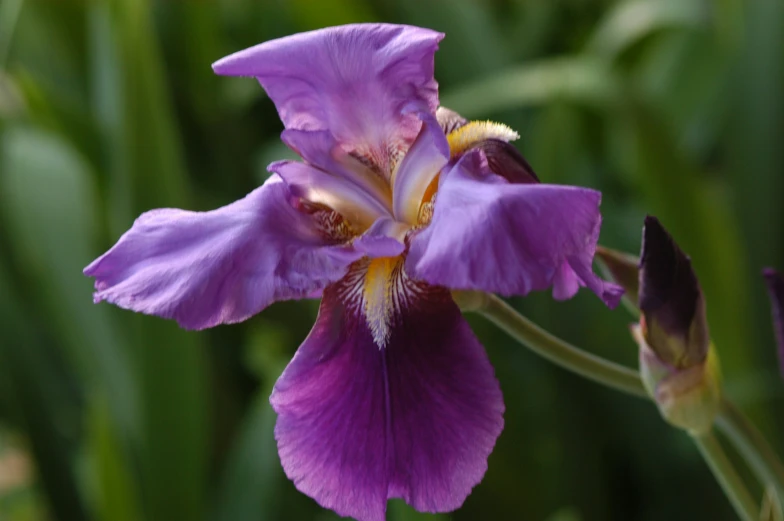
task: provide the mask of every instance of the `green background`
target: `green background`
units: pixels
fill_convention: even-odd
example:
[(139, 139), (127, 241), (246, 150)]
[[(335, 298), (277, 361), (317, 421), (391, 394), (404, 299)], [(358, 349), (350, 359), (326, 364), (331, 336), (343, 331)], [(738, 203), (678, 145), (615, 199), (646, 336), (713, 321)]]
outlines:
[[(272, 434), (275, 417), (267, 401), (271, 386), (313, 323), (316, 302), (278, 303), (246, 323), (187, 333), (173, 323), (91, 303), (91, 283), (80, 270), (117, 240), (138, 214), (153, 207), (216, 208), (239, 198), (263, 182), (268, 162), (290, 155), (278, 138), (281, 126), (273, 106), (255, 80), (214, 76), (209, 65), (220, 57), (262, 41), (305, 30), (355, 21), (403, 22), (446, 32), (435, 62), (443, 104), (471, 118), (492, 118), (520, 131), (519, 146), (543, 181), (594, 187), (604, 192), (602, 244), (637, 253), (644, 214), (657, 215), (692, 257), (706, 295), (712, 333), (722, 361), (727, 393), (754, 418), (779, 451), (784, 451), (784, 387), (778, 375), (768, 302), (759, 272), (764, 265), (784, 267), (784, 2), (770, 0), (649, 0), (645, 1), (559, 0), (376, 0), (0, 0), (0, 520), (118, 521), (333, 520), (337, 517), (297, 492), (281, 471)], [(458, 513), (436, 517), (418, 514), (396, 501), (390, 505), (389, 520), (716, 521), (733, 519), (732, 511), (688, 437), (664, 425), (653, 406), (588, 383), (536, 357), (479, 318), (470, 317), (497, 370), (506, 399), (506, 427), (490, 459), (488, 474)], [(556, 303), (546, 293), (513, 300), (516, 306), (543, 326), (587, 350), (633, 366), (637, 351), (626, 329), (633, 318), (621, 308), (611, 312), (586, 290), (567, 303)]]

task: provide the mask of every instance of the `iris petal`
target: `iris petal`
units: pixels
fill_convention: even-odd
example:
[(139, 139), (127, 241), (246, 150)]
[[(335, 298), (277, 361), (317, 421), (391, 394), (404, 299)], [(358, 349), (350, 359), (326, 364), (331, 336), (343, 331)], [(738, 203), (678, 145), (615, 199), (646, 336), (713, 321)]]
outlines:
[(276, 106), (286, 128), (302, 130), (329, 130), (338, 141), (387, 171), (399, 146), (411, 144), (418, 131), (419, 122), (415, 114), (401, 114), (403, 107), (412, 103), (432, 113), (438, 105), (437, 83), (434, 79), (434, 55), (443, 34), (427, 29), (401, 25), (379, 24), (354, 24), (302, 33), (266, 42), (223, 58), (213, 65), (215, 73), (227, 75), (256, 76)]
[(378, 219), (389, 215), (388, 208), (380, 201), (355, 184), (314, 167), (303, 163), (292, 161), (279, 161), (269, 165), (268, 170), (281, 176), (289, 186), (294, 196), (300, 197), (310, 202), (324, 205), (339, 213), (360, 231), (367, 229)]
[(602, 280), (592, 272), (591, 266), (601, 223), (599, 210), (600, 194), (593, 190), (574, 187), (543, 184), (512, 184), (489, 171), (483, 154), (477, 150), (466, 154), (446, 175), (442, 173), (435, 208), (430, 225), (412, 238), (406, 268), (413, 276), (431, 283), (457, 289), (483, 290), (508, 295), (524, 295), (535, 290), (543, 290), (554, 285), (555, 297), (570, 298), (579, 286), (586, 285), (612, 307), (618, 304), (622, 289)]
[(430, 114), (421, 114), (423, 122), (419, 135), (407, 153), (393, 177), (393, 207), (394, 215), (398, 220), (412, 224), (417, 223), (420, 205), (426, 190), (435, 177), (448, 162), (450, 155), (449, 144), (439, 124), (434, 116)]
[(421, 285), (409, 307), (402, 309), (391, 327), (389, 341), (380, 350), (361, 314), (361, 306), (346, 297), (355, 281), (350, 275), (345, 281), (326, 288), (317, 323), (275, 386), (270, 402), (279, 415), (275, 433), (284, 470), (296, 487), (327, 508), (362, 521), (384, 521), (387, 498), (402, 498), (419, 511), (442, 512), (457, 509), (486, 472), (487, 459), (503, 426), (503, 402), (499, 386), (484, 350), (446, 291)]
[(334, 175), (354, 183), (382, 204), (391, 215), (391, 204), (392, 196), (388, 183), (380, 173), (373, 170), (372, 166), (364, 163), (344, 150), (329, 131), (306, 131), (291, 129), (282, 131), (281, 138), (285, 144), (300, 155), (306, 162)]
[(200, 329), (245, 320), (275, 301), (308, 297), (344, 276), (348, 268), (361, 254), (348, 247), (328, 245), (317, 230), (310, 215), (295, 210), (290, 204), (291, 194), (285, 183), (276, 175), (238, 202), (210, 212), (196, 212), (174, 209), (158, 209), (143, 214), (109, 251), (85, 268), (85, 274), (95, 278), (95, 302), (105, 300), (127, 309), (173, 319), (186, 329)]
[(401, 255), (405, 249), (404, 240), (408, 227), (390, 218), (381, 218), (376, 221), (365, 233), (354, 241), (354, 245), (355, 249), (362, 251), (372, 258), (379, 257), (395, 257)]

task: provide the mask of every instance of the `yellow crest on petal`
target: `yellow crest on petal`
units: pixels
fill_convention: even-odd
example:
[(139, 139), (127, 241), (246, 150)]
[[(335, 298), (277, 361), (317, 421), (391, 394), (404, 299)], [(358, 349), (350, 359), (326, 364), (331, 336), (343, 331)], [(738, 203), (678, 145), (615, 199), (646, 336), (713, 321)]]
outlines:
[(402, 257), (385, 257), (371, 260), (367, 268), (363, 289), (364, 313), (366, 321), (376, 343), (380, 347), (384, 347), (389, 338), (391, 324), (395, 311), (394, 286), (400, 277), (399, 272), (402, 267)]
[(472, 121), (446, 135), (449, 144), (451, 157), (455, 157), (460, 155), (482, 141), (489, 139), (496, 139), (506, 142), (513, 141), (519, 138), (519, 134), (507, 125), (490, 121)]

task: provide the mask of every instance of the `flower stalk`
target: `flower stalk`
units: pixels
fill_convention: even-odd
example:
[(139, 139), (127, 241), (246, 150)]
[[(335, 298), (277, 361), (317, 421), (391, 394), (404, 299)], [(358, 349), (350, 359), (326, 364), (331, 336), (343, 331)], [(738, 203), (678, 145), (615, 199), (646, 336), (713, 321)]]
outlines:
[(760, 512), (756, 502), (751, 495), (714, 435), (709, 432), (699, 435), (693, 436), (694, 441), (703, 457), (738, 515), (744, 521), (756, 521), (760, 519)]
[[(471, 311), (479, 313), (523, 345), (559, 366), (605, 386), (639, 398), (650, 398), (637, 371), (593, 355), (554, 336), (529, 320), (496, 295), (478, 292), (454, 291), (453, 296), (463, 311)], [(784, 497), (784, 465), (762, 435), (734, 404), (723, 396), (715, 424), (726, 436), (756, 475), (761, 483), (772, 486), (778, 493), (779, 498)], [(712, 432), (708, 431), (692, 438), (741, 519), (755, 521), (760, 519), (758, 506)]]
[(558, 365), (579, 375), (607, 386), (638, 397), (647, 396), (638, 372), (588, 353), (556, 337), (538, 326), (519, 313), (497, 296), (484, 293), (484, 301), (474, 309), (520, 342), (538, 354)]
[(761, 483), (772, 486), (778, 495), (779, 499), (784, 498), (784, 466), (776, 453), (756, 427), (740, 409), (725, 397), (722, 401), (720, 411), (716, 421), (716, 426), (723, 432), (736, 448), (758, 478)]

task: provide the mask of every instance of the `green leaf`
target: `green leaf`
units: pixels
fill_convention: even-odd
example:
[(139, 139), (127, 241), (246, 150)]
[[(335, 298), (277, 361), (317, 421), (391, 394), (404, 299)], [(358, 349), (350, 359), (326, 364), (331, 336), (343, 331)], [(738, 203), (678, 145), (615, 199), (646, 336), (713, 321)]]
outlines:
[(29, 293), (44, 318), (48, 319), (67, 351), (74, 368), (85, 382), (108, 394), (115, 417), (125, 432), (134, 433), (136, 422), (135, 384), (132, 380), (127, 352), (128, 347), (105, 307), (97, 307), (92, 302), (90, 281), (80, 273), (94, 256), (93, 242), (97, 210), (88, 167), (76, 153), (58, 138), (35, 130), (13, 127), (4, 134), (0, 143), (0, 212), (8, 226), (8, 235), (25, 277), (33, 283)]
[(707, 5), (699, 0), (636, 0), (628, 2), (621, 2), (603, 18), (586, 47), (586, 52), (614, 59), (638, 42), (651, 35), (661, 31), (675, 29), (691, 29), (704, 25), (707, 20)]
[(567, 100), (583, 105), (604, 107), (618, 98), (620, 86), (616, 77), (601, 60), (578, 56), (549, 59), (505, 70), (488, 78), (464, 85), (445, 93), (442, 97), (442, 104), (457, 110), (466, 117), (472, 118), (511, 109), (538, 106), (556, 100)]
[(255, 397), (237, 434), (234, 444), (227, 458), (217, 494), (217, 498), (212, 517), (216, 521), (253, 521), (261, 519), (273, 519), (277, 503), (276, 498), (285, 477), (280, 466), (273, 433), (276, 417), (268, 398), (271, 388), (264, 388)]
[(45, 338), (41, 337), (33, 321), (21, 308), (19, 294), (14, 290), (11, 273), (4, 258), (0, 256), (0, 293), (5, 297), (0, 300), (0, 329), (3, 333), (3, 340), (0, 344), (0, 392), (11, 420), (25, 435), (35, 461), (39, 482), (47, 497), (53, 518), (60, 521), (80, 521), (88, 519), (86, 509), (78, 490), (72, 461), (74, 449), (66, 438), (63, 428), (73, 416), (74, 403), (65, 383), (55, 369), (55, 364)]
[(95, 514), (97, 519), (117, 521), (138, 521), (142, 520), (137, 488), (129, 464), (128, 451), (112, 420), (108, 404), (96, 396), (90, 403), (87, 413), (87, 447), (92, 480), (90, 484), (92, 488)]
[[(94, 61), (93, 73), (102, 88), (116, 90), (98, 94), (109, 156), (107, 181), (109, 219), (112, 225), (111, 242), (129, 227), (139, 213), (157, 207), (188, 207), (191, 197), (182, 154), (182, 148), (163, 63), (151, 19), (151, 3), (147, 0), (108, 0), (92, 5), (95, 32), (91, 45)], [(182, 332), (175, 323), (154, 318), (127, 315), (128, 329), (134, 336), (142, 431), (139, 450), (140, 488), (148, 518), (157, 521), (184, 519), (196, 521), (204, 518), (208, 447), (208, 421), (210, 406), (207, 391), (207, 366), (201, 333)]]
[(618, 134), (626, 137), (625, 145), (615, 143), (626, 149), (624, 170), (635, 177), (649, 213), (658, 216), (681, 247), (691, 258), (706, 297), (710, 329), (727, 376), (736, 377), (753, 369), (753, 353), (748, 349), (749, 321), (748, 309), (749, 293), (740, 274), (744, 273), (746, 260), (742, 254), (740, 233), (729, 210), (728, 195), (722, 185), (704, 175), (689, 156), (683, 153), (668, 128), (655, 113), (641, 101), (632, 100), (621, 117), (612, 120)]

